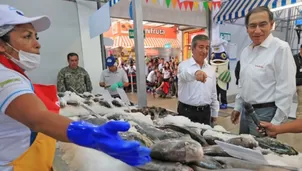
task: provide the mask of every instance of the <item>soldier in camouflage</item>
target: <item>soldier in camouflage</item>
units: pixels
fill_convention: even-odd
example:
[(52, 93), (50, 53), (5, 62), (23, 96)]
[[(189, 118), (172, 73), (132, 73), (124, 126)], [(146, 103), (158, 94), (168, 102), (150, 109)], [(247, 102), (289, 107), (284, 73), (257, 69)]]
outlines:
[(92, 86), (91, 81), (89, 75), (85, 69), (79, 66), (78, 65), (79, 58), (77, 54), (75, 53), (69, 53), (67, 56), (67, 61), (68, 59), (69, 66), (65, 67), (62, 69), (60, 71), (57, 78), (57, 91), (59, 92), (72, 91), (72, 88), (76, 90), (78, 93), (91, 92), (92, 90)]

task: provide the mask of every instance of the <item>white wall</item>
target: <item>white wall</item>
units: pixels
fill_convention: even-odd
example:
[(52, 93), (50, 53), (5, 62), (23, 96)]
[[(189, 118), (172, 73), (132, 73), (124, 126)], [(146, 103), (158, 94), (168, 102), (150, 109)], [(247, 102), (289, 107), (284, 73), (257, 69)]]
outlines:
[[(41, 51), (41, 58), (42, 56), (41, 66), (37, 69), (33, 71), (28, 73), (29, 77), (36, 83), (51, 84), (56, 84), (56, 80), (58, 71), (63, 67), (67, 65), (67, 54), (70, 52), (75, 52), (82, 56), (79, 22), (78, 23), (77, 9), (75, 4), (70, 2), (59, 0), (15, 0), (0, 0), (0, 4), (7, 4), (15, 7), (20, 10), (24, 12), (25, 16), (48, 15), (52, 22), (51, 28), (39, 34), (40, 39), (39, 41), (42, 46)], [(81, 57), (80, 65), (83, 65), (83, 61)]]
[(100, 89), (99, 84), (101, 71), (103, 70), (102, 65), (100, 46), (100, 41), (99, 37), (96, 37), (92, 39), (90, 39), (89, 26), (89, 16), (91, 16), (97, 9), (97, 7), (96, 2), (92, 2), (80, 0), (77, 1), (78, 15), (80, 25), (81, 35), (81, 42), (83, 54), (84, 67), (90, 75), (91, 80), (93, 85), (93, 93), (97, 93)]
[(79, 65), (85, 68), (90, 75), (93, 84), (94, 92), (98, 90), (99, 86), (98, 85), (100, 73), (102, 69), (102, 65), (99, 38), (90, 39), (88, 20), (91, 14), (96, 11), (96, 2), (85, 2), (81, 1), (77, 3), (60, 0), (13, 0), (0, 0), (0, 4), (7, 4), (15, 7), (24, 12), (26, 17), (27, 16), (46, 15), (50, 17), (52, 24), (48, 30), (39, 34), (40, 39), (39, 41), (42, 46), (41, 53), (42, 59), (41, 66), (37, 69), (28, 73), (33, 82), (44, 84), (56, 84), (57, 76), (59, 70), (67, 65), (67, 53), (74, 52), (78, 54), (80, 58)]

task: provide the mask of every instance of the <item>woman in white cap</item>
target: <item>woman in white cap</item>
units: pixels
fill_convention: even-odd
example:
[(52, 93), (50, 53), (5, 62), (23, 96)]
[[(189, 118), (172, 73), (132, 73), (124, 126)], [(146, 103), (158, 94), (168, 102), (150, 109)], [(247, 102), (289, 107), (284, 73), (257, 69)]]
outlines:
[(48, 86), (32, 84), (24, 72), (35, 69), (40, 64), (40, 56), (39, 52), (40, 46), (38, 42), (37, 32), (43, 31), (49, 28), (50, 24), (49, 18), (45, 16), (30, 18), (23, 16), (22, 12), (8, 5), (0, 5), (0, 110), (0, 166), (1, 170), (18, 171), (48, 171), (52, 170), (52, 164), (54, 156), (56, 140), (74, 143), (78, 145), (102, 151), (113, 157), (133, 166), (142, 165), (150, 161), (150, 150), (136, 142), (125, 141), (118, 135), (117, 131), (127, 131), (130, 126), (128, 122), (109, 122), (100, 126), (93, 125), (82, 121), (78, 121), (74, 122), (68, 118), (58, 115), (59, 109), (55, 86)]

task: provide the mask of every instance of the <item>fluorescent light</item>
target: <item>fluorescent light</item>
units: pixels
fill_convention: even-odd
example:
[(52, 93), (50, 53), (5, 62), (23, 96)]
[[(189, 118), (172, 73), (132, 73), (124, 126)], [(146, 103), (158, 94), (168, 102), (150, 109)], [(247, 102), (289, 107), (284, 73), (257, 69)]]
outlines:
[(281, 10), (290, 8), (298, 6), (301, 6), (302, 4), (302, 2), (296, 2), (298, 3), (291, 4), (284, 6), (271, 9), (272, 13), (273, 12)]

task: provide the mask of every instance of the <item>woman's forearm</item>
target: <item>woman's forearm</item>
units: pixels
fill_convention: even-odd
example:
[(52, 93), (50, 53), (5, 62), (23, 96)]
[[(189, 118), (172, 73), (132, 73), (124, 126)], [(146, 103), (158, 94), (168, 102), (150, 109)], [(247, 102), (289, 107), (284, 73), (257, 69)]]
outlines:
[(302, 133), (302, 119), (297, 119), (297, 120), (290, 122), (288, 122), (277, 126), (276, 125), (277, 129), (278, 134), (289, 133)]
[(49, 111), (43, 111), (39, 114), (44, 117), (43, 118), (36, 120), (36, 122), (33, 128), (34, 131), (39, 132), (40, 132), (53, 138), (59, 141), (65, 142), (69, 142), (69, 140), (67, 136), (67, 129), (70, 124), (72, 121), (72, 120), (63, 116), (53, 113)]

